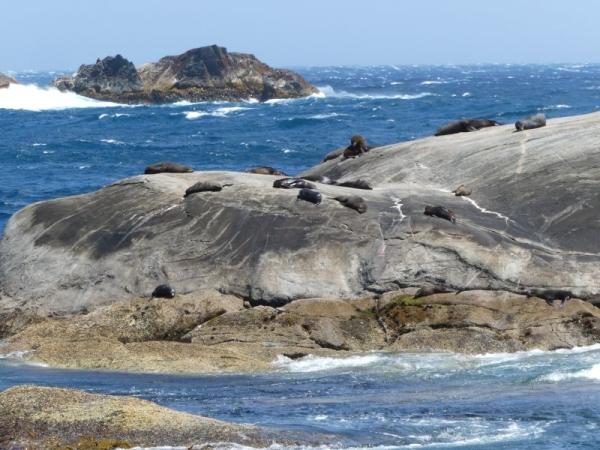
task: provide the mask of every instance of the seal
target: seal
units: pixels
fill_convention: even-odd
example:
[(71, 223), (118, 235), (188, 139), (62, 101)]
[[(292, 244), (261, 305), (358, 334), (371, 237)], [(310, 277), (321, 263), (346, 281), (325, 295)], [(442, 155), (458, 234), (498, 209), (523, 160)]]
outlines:
[(344, 206), (355, 210), (361, 214), (365, 213), (367, 210), (367, 204), (363, 198), (358, 196), (338, 196), (333, 198)]
[(565, 290), (553, 289), (531, 289), (526, 292), (527, 297), (537, 297), (545, 300), (548, 302), (559, 300), (563, 303), (569, 300), (574, 295), (569, 291)]
[(317, 182), (322, 184), (335, 185), (336, 181), (326, 176), (316, 175), (311, 175), (313, 176), (309, 176), (301, 177), (304, 179), (310, 181)]
[(146, 167), (144, 174), (174, 173), (189, 173), (194, 172), (192, 168), (181, 164), (168, 161), (165, 161), (152, 164)]
[(201, 181), (196, 183), (187, 189), (183, 197), (188, 197), (188, 196), (196, 193), (205, 192), (217, 192), (221, 191), (223, 187), (220, 183), (208, 181)]
[(357, 179), (357, 180), (348, 181), (340, 183), (337, 183), (337, 186), (358, 189), (368, 190), (372, 190), (372, 188), (367, 181), (361, 179)]
[(285, 178), (279, 179), (273, 182), (273, 188), (292, 189), (296, 188), (301, 189), (305, 188), (308, 189), (316, 189), (316, 186), (312, 183), (301, 178)]
[(496, 126), (500, 124), (494, 120), (484, 119), (463, 119), (450, 122), (447, 124), (441, 127), (436, 131), (435, 136), (439, 136), (459, 133), (462, 132), (469, 132), (478, 130), (487, 127)]
[(524, 119), (519, 120), (515, 123), (515, 127), (517, 131), (522, 131), (546, 126), (546, 117), (544, 113), (539, 113), (528, 117)]
[(456, 222), (456, 216), (454, 212), (442, 206), (426, 206), (424, 212), (425, 215), (439, 217), (454, 223)]
[(299, 191), (297, 198), (298, 199), (302, 200), (307, 201), (316, 205), (318, 205), (321, 203), (322, 199), (321, 193), (315, 190), (307, 189), (308, 188), (304, 188)]
[(342, 156), (343, 154), (343, 159), (347, 159), (356, 157), (361, 155), (369, 151), (370, 147), (367, 145), (366, 140), (363, 136), (359, 135), (355, 135), (351, 137), (351, 142), (349, 146), (343, 151)]
[(336, 159), (341, 156), (346, 149), (347, 148), (341, 148), (334, 150), (326, 154), (322, 162), (326, 162), (331, 160)]
[(249, 169), (247, 172), (248, 173), (256, 174), (269, 175), (283, 176), (287, 176), (287, 174), (282, 171), (279, 170), (272, 167), (266, 166), (260, 166)]
[(156, 287), (152, 293), (152, 298), (174, 298), (176, 293), (174, 288), (173, 288), (167, 284), (161, 284)]
[(451, 293), (452, 291), (444, 287), (440, 286), (424, 286), (419, 289), (412, 298), (417, 298), (424, 297), (440, 293)]
[(452, 191), (455, 195), (456, 196), (467, 196), (471, 195), (472, 191), (473, 190), (469, 187), (462, 184), (460, 186), (453, 191)]

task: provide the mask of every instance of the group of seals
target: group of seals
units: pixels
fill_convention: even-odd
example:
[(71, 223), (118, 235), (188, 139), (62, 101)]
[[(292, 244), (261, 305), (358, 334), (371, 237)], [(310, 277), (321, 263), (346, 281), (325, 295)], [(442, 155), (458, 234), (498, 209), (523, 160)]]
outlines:
[(436, 131), (435, 136), (447, 135), (464, 132), (469, 132), (478, 130), (487, 127), (496, 126), (500, 124), (494, 120), (486, 119), (463, 119), (459, 120), (453, 121), (441, 127)]
[(456, 216), (454, 212), (442, 206), (426, 206), (424, 212), (425, 215), (429, 216), (442, 218), (456, 224)]
[(528, 117), (524, 119), (518, 120), (515, 124), (516, 131), (520, 131), (538, 128), (546, 126), (546, 117), (544, 113), (539, 113)]
[(150, 165), (145, 168), (144, 174), (174, 173), (189, 173), (194, 172), (192, 168), (181, 164), (167, 161), (155, 163)]
[(302, 178), (285, 178), (279, 179), (273, 182), (273, 188), (294, 189), (294, 188), (301, 189), (305, 188), (308, 189), (316, 189), (316, 186), (312, 183)]

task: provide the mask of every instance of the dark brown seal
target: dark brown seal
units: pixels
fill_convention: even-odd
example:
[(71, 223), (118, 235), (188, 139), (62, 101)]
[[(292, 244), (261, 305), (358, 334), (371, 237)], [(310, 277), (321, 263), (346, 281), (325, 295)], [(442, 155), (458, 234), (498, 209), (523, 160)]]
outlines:
[(333, 198), (344, 206), (355, 210), (361, 214), (365, 213), (367, 210), (367, 204), (363, 198), (358, 196), (338, 196)]
[(196, 183), (187, 189), (185, 193), (184, 197), (197, 193), (204, 192), (217, 192), (221, 191), (223, 187), (220, 183), (208, 181), (201, 181)]
[(424, 297), (440, 293), (449, 293), (453, 291), (441, 286), (424, 286), (419, 289), (415, 294), (413, 298), (417, 298)]
[(457, 222), (456, 221), (456, 216), (454, 212), (442, 206), (426, 206), (424, 212), (425, 215), (429, 216), (433, 216), (445, 219), (453, 223)]
[(370, 147), (367, 145), (366, 140), (363, 136), (359, 135), (355, 135), (351, 137), (351, 142), (349, 146), (344, 150), (342, 154), (344, 159), (353, 158), (361, 155), (369, 151)]
[(519, 120), (515, 123), (515, 127), (517, 131), (522, 131), (546, 126), (546, 117), (542, 112), (537, 114), (533, 115), (524, 119)]
[(174, 298), (176, 293), (174, 288), (166, 284), (161, 284), (156, 287), (152, 293), (152, 297), (155, 298)]
[(372, 190), (372, 188), (368, 182), (364, 180), (360, 179), (356, 179), (358, 180), (353, 180), (340, 183), (337, 183), (338, 186), (351, 188), (358, 189), (368, 190)]
[(282, 176), (286, 176), (287, 174), (282, 171), (279, 170), (272, 167), (266, 166), (257, 166), (259, 167), (255, 167), (248, 170), (247, 173), (257, 174), (270, 175)]
[(302, 200), (307, 201), (316, 205), (320, 204), (322, 200), (322, 197), (319, 191), (304, 188), (299, 191), (297, 198), (298, 199)]
[(144, 173), (147, 174), (172, 173), (188, 173), (193, 172), (192, 168), (181, 164), (167, 161), (159, 162), (146, 167)]
[(496, 121), (487, 119), (463, 119), (461, 120), (453, 121), (441, 127), (436, 131), (435, 136), (447, 135), (452, 134), (463, 132), (469, 132), (478, 130), (482, 128), (494, 126), (499, 125)]
[(273, 182), (273, 188), (294, 189), (294, 188), (301, 189), (305, 188), (308, 189), (316, 189), (316, 186), (312, 183), (301, 178), (285, 178), (279, 179)]
[(452, 191), (455, 195), (456, 196), (467, 196), (471, 195), (472, 191), (473, 190), (469, 187), (461, 184), (460, 186), (453, 191)]

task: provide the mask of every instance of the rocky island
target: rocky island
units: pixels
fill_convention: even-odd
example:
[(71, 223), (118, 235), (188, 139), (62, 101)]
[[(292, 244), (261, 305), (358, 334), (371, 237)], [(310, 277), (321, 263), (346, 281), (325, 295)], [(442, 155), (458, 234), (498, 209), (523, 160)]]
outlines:
[(100, 100), (131, 104), (146, 103), (158, 104), (175, 102), (184, 100), (193, 102), (208, 101), (238, 101), (252, 99), (263, 101), (276, 98), (296, 98), (308, 96), (319, 92), (316, 88), (308, 83), (303, 77), (289, 70), (271, 68), (250, 54), (228, 52), (226, 48), (213, 45), (190, 50), (180, 55), (161, 58), (158, 62), (145, 64), (138, 68), (130, 61), (119, 55), (97, 60), (95, 64), (81, 66), (73, 76), (63, 77), (54, 81), (54, 86), (63, 91), (71, 91), (84, 96)]
[[(460, 351), (473, 353), (564, 348), (600, 342), (600, 310), (594, 306), (600, 292), (598, 198), (600, 113), (548, 121), (547, 127), (515, 133), (512, 126), (497, 126), (470, 133), (428, 138), (372, 149), (353, 159), (338, 155), (302, 174), (322, 196), (318, 205), (297, 198), (299, 189), (273, 188), (280, 176), (230, 172), (155, 173), (122, 180), (91, 193), (32, 204), (11, 217), (0, 244), (1, 318), (0, 335), (5, 338), (5, 352), (26, 352), (27, 359), (55, 366), (167, 372), (206, 372), (268, 370), (278, 357), (298, 358), (310, 354), (331, 355), (370, 350)], [(160, 283), (172, 285), (178, 294), (172, 299), (149, 298)], [(455, 223), (423, 212), (428, 204), (452, 210)], [(366, 209), (358, 211), (339, 199), (360, 197)], [(462, 183), (470, 185), (467, 196), (454, 195)], [(221, 189), (187, 191), (199, 183)], [(318, 182), (336, 179), (336, 185)]]
[(4, 74), (0, 73), (0, 89), (2, 88), (6, 88), (11, 84), (17, 84), (17, 81), (11, 77), (8, 76)]

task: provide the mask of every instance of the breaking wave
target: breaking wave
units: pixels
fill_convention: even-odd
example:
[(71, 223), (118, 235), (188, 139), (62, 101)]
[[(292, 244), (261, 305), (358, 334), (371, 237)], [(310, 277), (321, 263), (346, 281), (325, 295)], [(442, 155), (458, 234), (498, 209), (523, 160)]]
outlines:
[(48, 110), (58, 110), (76, 108), (94, 108), (124, 106), (114, 103), (100, 101), (81, 96), (71, 92), (63, 92), (53, 87), (44, 88), (31, 84), (10, 84), (8, 88), (0, 89), (0, 109), (26, 110), (38, 112)]
[(430, 96), (435, 96), (438, 95), (430, 92), (422, 92), (414, 94), (377, 94), (355, 93), (344, 91), (337, 91), (329, 85), (318, 87), (319, 91), (323, 93), (324, 97), (331, 98), (346, 98), (366, 100), (371, 99), (389, 99), (412, 100), (418, 99)]
[(199, 118), (207, 116), (216, 117), (226, 117), (230, 114), (236, 112), (253, 109), (245, 107), (236, 106), (234, 107), (224, 107), (218, 108), (213, 111), (187, 111), (183, 113), (186, 119), (191, 120), (199, 119)]

